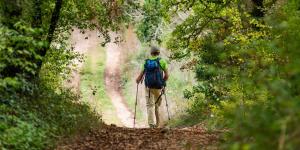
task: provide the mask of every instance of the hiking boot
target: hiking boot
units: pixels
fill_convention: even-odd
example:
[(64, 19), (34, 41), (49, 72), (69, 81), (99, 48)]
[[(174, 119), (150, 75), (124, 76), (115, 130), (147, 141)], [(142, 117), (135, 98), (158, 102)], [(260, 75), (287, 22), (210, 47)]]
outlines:
[(149, 124), (149, 127), (152, 128), (156, 128), (156, 125), (154, 124)]
[(163, 133), (167, 133), (171, 130), (170, 129), (169, 127), (164, 127), (160, 129), (160, 132)]

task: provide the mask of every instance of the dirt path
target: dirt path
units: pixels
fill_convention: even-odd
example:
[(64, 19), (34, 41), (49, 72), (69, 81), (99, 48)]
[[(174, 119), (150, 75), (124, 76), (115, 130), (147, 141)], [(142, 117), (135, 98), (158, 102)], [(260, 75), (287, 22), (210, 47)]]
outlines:
[[(132, 50), (133, 45), (138, 45), (131, 41), (126, 41), (119, 45), (119, 44), (114, 43), (114, 38), (118, 36), (112, 32), (112, 42), (107, 44), (105, 48), (106, 50), (105, 73), (105, 89), (108, 95), (115, 110), (110, 110), (116, 112), (115, 116), (117, 116), (118, 120), (117, 122), (121, 122), (122, 125), (128, 127), (133, 127), (133, 114), (127, 105), (122, 94), (120, 86), (121, 82), (121, 78), (120, 71), (121, 66), (122, 52)], [(95, 71), (97, 68), (97, 63), (99, 58), (99, 53), (101, 53), (99, 49), (99, 45), (102, 39), (97, 36), (97, 32), (95, 30), (91, 31), (89, 30), (81, 31), (78, 29), (74, 28), (70, 39), (70, 43), (74, 49), (74, 51), (84, 55), (86, 57), (90, 57), (91, 61), (91, 66)], [(67, 86), (72, 87), (76, 93), (81, 93), (80, 85), (81, 79), (80, 71), (83, 67), (83, 63), (79, 61), (75, 62), (78, 66), (73, 70), (71, 77), (68, 81)], [(106, 123), (110, 124), (116, 122), (116, 120), (110, 120), (107, 118), (116, 118), (111, 116), (113, 114), (106, 111), (101, 112)], [(132, 30), (130, 33), (135, 34)], [(94, 107), (100, 107), (98, 106), (91, 106)], [(133, 37), (127, 37), (130, 39)], [(93, 98), (87, 98), (90, 99), (95, 99)], [(93, 101), (91, 104), (94, 105)], [(101, 101), (101, 99), (98, 100)], [(101, 108), (98, 109), (101, 110)], [(117, 124), (120, 125), (120, 123)]]
[[(96, 45), (99, 44), (101, 40), (95, 35), (97, 34), (96, 31), (85, 31), (83, 34), (79, 29), (75, 28), (72, 31), (72, 33), (70, 39), (70, 43), (74, 49), (74, 51), (79, 53), (80, 54), (85, 54), (90, 50), (98, 46)], [(80, 73), (79, 73), (83, 65), (83, 62), (78, 62), (80, 61), (76, 60), (75, 64), (77, 64), (77, 68), (74, 69), (69, 80), (68, 81), (67, 86), (69, 87), (73, 87), (76, 93), (80, 93)]]
[[(105, 82), (106, 90), (117, 112), (118, 117), (121, 121), (124, 126), (129, 127), (133, 127), (133, 118), (134, 118), (133, 114), (129, 109), (127, 105), (124, 100), (124, 98), (121, 91), (121, 80), (120, 71), (122, 60), (122, 50), (121, 46), (117, 43), (114, 43), (114, 39), (113, 42), (107, 44), (106, 49), (106, 61), (105, 78)], [(112, 39), (113, 39), (118, 36), (117, 35), (113, 33), (112, 34)]]
[[(104, 78), (106, 91), (117, 113), (115, 113), (125, 127), (118, 127), (114, 125), (102, 125), (99, 129), (90, 131), (88, 134), (80, 136), (57, 147), (57, 150), (133, 150), (137, 149), (142, 150), (177, 150), (186, 149), (193, 150), (199, 149), (203, 150), (208, 149), (212, 150), (217, 149), (217, 145), (219, 140), (219, 132), (209, 132), (201, 126), (197, 126), (186, 128), (174, 128), (170, 129), (164, 128), (157, 128), (153, 129), (147, 128), (133, 128), (133, 114), (125, 102), (122, 94), (121, 85), (121, 68), (124, 50), (124, 45), (119, 45), (113, 42), (106, 45), (106, 51), (105, 77)], [(91, 47), (80, 47), (81, 46), (92, 46), (95, 41), (91, 40), (93, 43), (88, 44), (84, 43), (78, 43), (80, 50), (86, 49), (88, 51), (80, 51), (83, 53), (87, 53), (94, 56), (90, 59), (97, 59), (95, 52), (91, 50)], [(113, 116), (105, 116), (109, 118)], [(142, 127), (141, 125), (137, 125), (138, 127)]]
[(110, 150), (179, 150), (183, 149), (194, 150), (206, 150), (204, 149), (214, 150), (218, 148), (216, 146), (218, 141), (218, 133), (209, 132), (202, 128), (198, 126), (193, 127), (189, 128), (175, 129), (158, 129), (141, 128), (137, 129), (131, 128), (125, 128), (113, 126), (103, 126), (100, 130), (94, 131), (89, 132), (88, 135), (80, 138), (67, 145), (57, 148), (60, 150)]

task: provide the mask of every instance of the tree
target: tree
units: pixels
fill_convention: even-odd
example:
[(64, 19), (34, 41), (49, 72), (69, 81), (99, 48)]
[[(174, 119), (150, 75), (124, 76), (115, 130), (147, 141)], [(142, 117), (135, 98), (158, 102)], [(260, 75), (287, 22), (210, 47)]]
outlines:
[[(168, 22), (167, 26), (171, 26), (171, 33), (167, 32), (166, 45), (171, 52), (171, 58), (186, 62), (185, 68), (192, 70), (196, 73), (197, 85), (193, 89), (185, 92), (185, 96), (193, 103), (187, 111), (193, 118), (197, 118), (201, 121), (211, 122), (218, 127), (230, 129), (226, 137), (228, 144), (225, 148), (240, 149), (245, 148), (254, 149), (295, 148), (299, 146), (299, 142), (295, 137), (294, 131), (298, 134), (298, 129), (295, 125), (300, 122), (299, 118), (297, 109), (299, 95), (298, 84), (294, 84), (298, 80), (296, 70), (293, 66), (298, 64), (296, 51), (300, 48), (296, 43), (299, 32), (296, 23), (299, 19), (298, 4), (296, 0), (288, 1), (269, 1), (257, 0), (229, 1), (210, 0), (206, 1), (170, 0), (162, 0), (162, 9), (164, 21)], [(185, 17), (179, 16), (183, 13)]]
[[(100, 31), (106, 40), (106, 43), (110, 41), (108, 33), (109, 30), (118, 30), (121, 23), (129, 22), (130, 14), (126, 12), (132, 10), (131, 6), (137, 4), (130, 1), (107, 1), (81, 0), (77, 1), (69, 0), (44, 1), (38, 0), (25, 0), (27, 1), (14, 0), (10, 1), (6, 0), (1, 2), (1, 23), (3, 28), (7, 28), (9, 30), (15, 30), (21, 34), (17, 36), (28, 33), (23, 33), (23, 29), (27, 28), (25, 32), (34, 30), (34, 40), (44, 46), (38, 46), (41, 47), (30, 51), (30, 57), (26, 58), (26, 61), (33, 63), (30, 73), (22, 69), (19, 65), (15, 66), (7, 65), (1, 72), (4, 76), (1, 78), (9, 77), (13, 77), (18, 74), (23, 76), (30, 81), (38, 76), (44, 60), (48, 51), (55, 48), (53, 43), (64, 45), (66, 41), (64, 36), (69, 32), (71, 28), (76, 27), (81, 29), (96, 28)], [(23, 49), (23, 53), (29, 46), (25, 44), (22, 48), (15, 45), (9, 45), (10, 48), (15, 49)], [(3, 56), (6, 50), (8, 48), (3, 48)], [(15, 55), (15, 58), (24, 57)], [(22, 24), (22, 29), (21, 27), (16, 24)], [(7, 62), (1, 62), (5, 64)], [(50, 18), (46, 16), (51, 16)], [(19, 42), (14, 43), (18, 44)]]
[(143, 11), (143, 17), (139, 25), (138, 26), (138, 33), (137, 31), (138, 36), (141, 41), (146, 42), (160, 41), (160, 37), (159, 36), (161, 33), (159, 26), (162, 22), (162, 15), (161, 8), (161, 4), (159, 0), (146, 0), (144, 3), (142, 11)]

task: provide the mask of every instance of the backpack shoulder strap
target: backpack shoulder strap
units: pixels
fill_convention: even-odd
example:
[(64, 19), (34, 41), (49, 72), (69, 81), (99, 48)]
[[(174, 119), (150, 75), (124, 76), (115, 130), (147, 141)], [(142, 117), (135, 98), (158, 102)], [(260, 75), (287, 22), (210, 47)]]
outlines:
[(144, 64), (144, 68), (146, 68), (147, 62), (151, 59), (145, 59)]
[(163, 71), (163, 69), (160, 63), (161, 58), (159, 56), (156, 60), (160, 67), (160, 69), (162, 69)]

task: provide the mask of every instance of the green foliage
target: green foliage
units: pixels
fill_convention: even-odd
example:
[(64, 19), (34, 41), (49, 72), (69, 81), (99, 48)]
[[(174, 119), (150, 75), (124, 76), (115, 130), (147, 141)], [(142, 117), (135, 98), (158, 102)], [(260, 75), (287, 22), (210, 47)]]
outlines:
[(0, 128), (0, 138), (1, 140), (0, 147), (4, 149), (43, 149), (55, 146), (54, 144), (58, 137), (62, 136), (67, 137), (77, 134), (83, 134), (92, 128), (99, 126), (99, 117), (95, 115), (95, 113), (91, 111), (88, 105), (79, 103), (79, 97), (75, 95), (69, 90), (62, 90), (58, 93), (43, 86), (46, 84), (38, 86), (39, 87), (33, 91), (35, 97), (25, 98), (19, 98), (19, 100), (9, 105), (1, 104), (0, 109), (1, 114), (0, 121), (1, 119)]
[[(86, 1), (75, 1), (71, 0), (63, 1), (61, 9), (57, 12), (53, 10), (59, 1), (5, 0), (0, 2), (0, 95), (0, 100), (1, 104), (0, 109), (1, 114), (0, 121), (0, 149), (52, 149), (58, 138), (84, 133), (93, 127), (100, 124), (99, 117), (92, 111), (88, 105), (79, 102), (79, 96), (74, 94), (70, 89), (66, 89), (63, 84), (68, 77), (75, 64), (74, 60), (79, 59), (80, 55), (76, 54), (68, 44), (71, 28), (76, 27), (82, 29), (93, 28), (97, 28), (105, 38), (107, 43), (110, 39), (108, 33), (109, 30), (118, 30), (121, 24), (130, 20), (130, 11), (136, 3), (128, 1), (96, 1), (92, 0)], [(50, 29), (51, 19), (59, 14), (58, 23), (54, 28), (54, 33)], [(55, 34), (53, 40), (49, 40), (50, 34)]]
[[(184, 95), (188, 100), (189, 108), (183, 122), (195, 123), (201, 121), (210, 123), (216, 128), (226, 128), (230, 130), (224, 134), (224, 149), (296, 149), (300, 146), (298, 125), (300, 121), (299, 115), (300, 68), (299, 52), (300, 30), (298, 26), (300, 21), (299, 6), (298, 0), (281, 1), (265, 0), (252, 1), (248, 0), (237, 1), (227, 0), (146, 0), (143, 6), (143, 17), (138, 26), (137, 34), (143, 42), (161, 41), (164, 36), (167, 48), (171, 51), (171, 58), (178, 60), (183, 60), (184, 67), (195, 72), (196, 82), (191, 90), (185, 90)], [(56, 5), (56, 1), (10, 0), (3, 0), (0, 4), (0, 67), (0, 107), (1, 117), (0, 129), (1, 149), (43, 149), (48, 145), (58, 136), (74, 133), (76, 128), (84, 131), (98, 119), (88, 106), (77, 101), (78, 97), (61, 85), (72, 69), (72, 60), (78, 58), (78, 54), (73, 53), (66, 42), (71, 28), (75, 26), (81, 29), (97, 28), (105, 39), (104, 44), (110, 41), (109, 32), (119, 30), (122, 24), (130, 22), (133, 18), (132, 14), (139, 7), (137, 2), (119, 0), (115, 1), (71, 0), (63, 1), (62, 9), (55, 13), (53, 9)], [(54, 30), (54, 40), (48, 40), (49, 44), (44, 42), (53, 34), (50, 29), (51, 17), (59, 14), (58, 23)], [(184, 88), (183, 78), (171, 78), (172, 82), (171, 87)], [(47, 55), (43, 55), (43, 51), (47, 51)]]
[(184, 117), (188, 123), (190, 118), (209, 123), (218, 128), (227, 128), (231, 131), (224, 135), (225, 140), (224, 149), (295, 149), (299, 147), (298, 132), (299, 128), (295, 125), (300, 122), (298, 115), (299, 97), (299, 60), (299, 28), (297, 24), (299, 20), (299, 3), (295, 0), (284, 2), (264, 1), (264, 8), (259, 10), (260, 4), (249, 1), (188, 1), (184, 0), (178, 1), (173, 0), (169, 1), (162, 1), (165, 21), (182, 20), (176, 22), (170, 35), (167, 39), (166, 45), (171, 51), (171, 58), (187, 62), (186, 67), (195, 71), (197, 83), (192, 90), (186, 90), (184, 94), (191, 104), (187, 111), (190, 117)]
[[(38, 53), (34, 50), (43, 48), (46, 44), (42, 41), (38, 41), (33, 38), (40, 34), (41, 30), (36, 29), (36, 30), (24, 25), (24, 24), (20, 22), (15, 24), (16, 31), (9, 29), (4, 26), (0, 26), (1, 37), (0, 42), (1, 42), (0, 51), (0, 62), (1, 66), (0, 68), (1, 76), (0, 74), (1, 80), (1, 90), (9, 88), (21, 89), (22, 79), (27, 79), (37, 74), (36, 70), (37, 68), (36, 62), (42, 59)], [(4, 90), (0, 92), (5, 93)]]
[[(4, 148), (9, 149), (41, 149), (45, 147), (48, 141), (47, 138), (47, 133), (48, 133), (46, 124), (44, 124), (40, 122), (42, 124), (38, 124), (38, 121), (40, 121), (34, 114), (30, 113), (26, 117), (22, 118), (16, 116), (16, 113), (14, 116), (13, 113), (22, 112), (20, 109), (12, 108), (10, 108), (2, 104), (0, 110), (2, 115), (1, 116), (0, 131), (1, 135), (0, 140), (1, 138), (0, 146), (3, 150)], [(43, 125), (43, 127), (38, 127), (39, 125)]]
[(160, 36), (161, 32), (159, 26), (161, 23), (161, 5), (160, 0), (146, 0), (143, 5), (143, 10), (142, 8), (143, 13), (143, 17), (137, 28), (137, 34), (140, 40), (143, 42), (160, 41)]
[[(83, 133), (95, 125), (99, 123), (99, 118), (90, 110), (89, 106), (79, 103), (79, 97), (75, 95), (69, 90), (64, 89), (61, 84), (70, 72), (73, 60), (79, 56), (70, 51), (65, 51), (66, 47), (62, 42), (60, 49), (50, 49), (47, 57), (43, 59), (44, 65), (41, 71), (38, 75), (36, 62), (42, 59), (36, 50), (45, 47), (45, 43), (34, 38), (43, 32), (39, 29), (33, 29), (20, 22), (14, 25), (15, 29), (9, 29), (5, 26), (1, 26), (0, 30), (3, 36), (0, 37), (1, 46), (0, 47), (0, 53), (1, 57), (0, 62), (1, 66), (0, 73), (0, 89), (1, 93), (0, 98), (1, 103), (0, 108), (1, 115), (0, 132), (0, 145), (1, 149), (42, 149), (49, 148), (57, 137), (68, 135), (69, 136), (76, 133)], [(39, 76), (39, 80), (29, 78), (34, 76)]]

